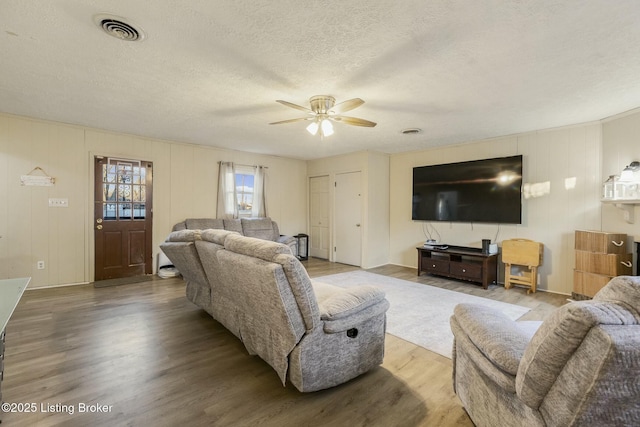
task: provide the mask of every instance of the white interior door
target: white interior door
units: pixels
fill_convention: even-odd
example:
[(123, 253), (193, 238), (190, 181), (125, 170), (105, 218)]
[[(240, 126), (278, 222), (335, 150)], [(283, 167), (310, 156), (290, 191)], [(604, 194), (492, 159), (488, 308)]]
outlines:
[(330, 249), (330, 223), (329, 216), (330, 208), (329, 204), (330, 184), (329, 176), (321, 176), (310, 178), (310, 204), (309, 208), (310, 212), (310, 255), (314, 257), (325, 259), (329, 259)]
[(361, 185), (361, 172), (352, 172), (350, 173), (336, 174), (335, 201), (335, 256), (334, 260), (341, 263), (360, 266), (362, 257), (362, 208)]

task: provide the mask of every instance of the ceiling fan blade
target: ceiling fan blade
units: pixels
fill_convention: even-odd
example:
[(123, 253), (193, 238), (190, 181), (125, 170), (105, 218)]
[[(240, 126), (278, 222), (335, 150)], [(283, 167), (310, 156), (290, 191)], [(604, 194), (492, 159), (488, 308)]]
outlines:
[(295, 104), (282, 100), (277, 100), (275, 101), (279, 103), (286, 106), (303, 111), (307, 113), (314, 113), (311, 109)]
[(336, 105), (330, 110), (337, 114), (349, 111), (354, 109), (364, 104), (363, 100), (359, 98), (355, 98), (340, 103)]
[(351, 125), (366, 127), (375, 127), (378, 123), (373, 122), (363, 119), (353, 117), (341, 116), (333, 116), (329, 118), (334, 121), (346, 124)]
[(314, 119), (310, 117), (307, 118), (300, 118), (290, 119), (276, 122), (268, 123), (271, 125), (280, 124), (291, 123), (300, 121), (304, 121)]

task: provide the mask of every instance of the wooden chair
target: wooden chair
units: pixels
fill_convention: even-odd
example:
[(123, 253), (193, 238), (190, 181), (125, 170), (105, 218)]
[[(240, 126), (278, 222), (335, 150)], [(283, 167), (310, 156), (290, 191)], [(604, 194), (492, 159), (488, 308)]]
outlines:
[[(505, 288), (509, 289), (514, 285), (520, 285), (528, 287), (527, 293), (536, 292), (537, 280), (537, 268), (542, 264), (543, 256), (543, 244), (541, 243), (526, 239), (513, 239), (503, 241), (502, 248), (502, 260), (505, 265)], [(517, 266), (525, 267), (528, 271), (519, 270), (519, 274), (516, 275), (512, 274), (512, 265)]]

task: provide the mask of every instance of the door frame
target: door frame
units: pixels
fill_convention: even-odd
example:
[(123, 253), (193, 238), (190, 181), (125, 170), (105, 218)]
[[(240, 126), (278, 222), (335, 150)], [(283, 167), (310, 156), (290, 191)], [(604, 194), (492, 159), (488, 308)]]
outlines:
[[(141, 156), (136, 155), (119, 153), (106, 153), (103, 151), (97, 152), (89, 150), (87, 159), (88, 177), (88, 190), (87, 211), (85, 218), (85, 244), (88, 249), (85, 253), (85, 273), (89, 283), (95, 282), (95, 264), (96, 260), (95, 247), (94, 213), (95, 197), (95, 157), (130, 159), (134, 159)], [(151, 250), (152, 254), (151, 259), (151, 273), (155, 272), (156, 257), (152, 255), (155, 247), (153, 241), (153, 230), (155, 230), (155, 219), (153, 213), (153, 205), (152, 210), (151, 224), (152, 229), (151, 234)], [(145, 161), (155, 164), (154, 159), (151, 158)]]

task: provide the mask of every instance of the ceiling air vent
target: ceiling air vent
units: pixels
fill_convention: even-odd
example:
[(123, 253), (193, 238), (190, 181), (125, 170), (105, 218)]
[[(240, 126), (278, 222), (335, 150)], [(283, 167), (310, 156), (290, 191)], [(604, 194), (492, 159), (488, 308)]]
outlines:
[(94, 22), (107, 34), (121, 40), (130, 41), (140, 41), (144, 39), (145, 35), (143, 31), (138, 27), (129, 22), (126, 22), (124, 18), (108, 14), (100, 14), (94, 16)]

